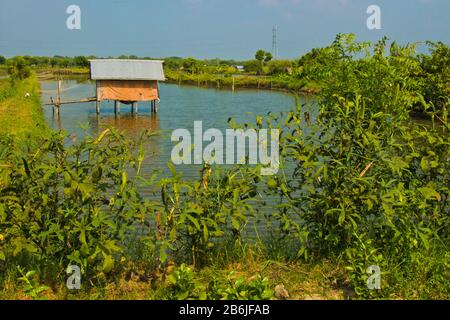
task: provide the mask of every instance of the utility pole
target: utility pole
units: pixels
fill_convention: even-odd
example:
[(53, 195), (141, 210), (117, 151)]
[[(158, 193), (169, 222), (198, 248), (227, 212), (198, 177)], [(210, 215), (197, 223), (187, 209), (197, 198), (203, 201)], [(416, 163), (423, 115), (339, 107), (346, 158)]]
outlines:
[(274, 26), (272, 32), (273, 32), (272, 45), (272, 55), (274, 60), (276, 60), (278, 56), (278, 52), (277, 35), (277, 26)]

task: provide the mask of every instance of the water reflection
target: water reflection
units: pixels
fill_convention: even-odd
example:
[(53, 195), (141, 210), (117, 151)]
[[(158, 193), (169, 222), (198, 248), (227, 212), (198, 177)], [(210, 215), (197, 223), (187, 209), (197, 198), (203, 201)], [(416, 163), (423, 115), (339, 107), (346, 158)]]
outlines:
[(112, 127), (119, 131), (123, 132), (129, 137), (134, 139), (139, 137), (143, 130), (147, 130), (154, 133), (160, 129), (160, 123), (159, 118), (157, 114), (145, 114), (145, 115), (133, 113), (129, 113), (127, 114), (120, 114), (104, 116), (94, 115), (92, 114), (88, 116), (89, 125), (91, 129), (98, 132), (104, 130), (105, 128)]

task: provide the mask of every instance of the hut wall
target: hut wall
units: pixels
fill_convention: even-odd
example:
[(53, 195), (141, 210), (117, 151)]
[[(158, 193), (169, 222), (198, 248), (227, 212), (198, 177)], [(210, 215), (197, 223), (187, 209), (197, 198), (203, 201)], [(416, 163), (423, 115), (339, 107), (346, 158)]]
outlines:
[(143, 80), (97, 80), (97, 100), (109, 100), (132, 101), (147, 101), (154, 100), (159, 98), (157, 81)]

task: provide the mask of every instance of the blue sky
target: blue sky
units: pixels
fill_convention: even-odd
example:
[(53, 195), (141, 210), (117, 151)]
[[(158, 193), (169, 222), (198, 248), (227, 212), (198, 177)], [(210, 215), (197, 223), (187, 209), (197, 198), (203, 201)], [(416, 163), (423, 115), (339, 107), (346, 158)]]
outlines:
[[(437, 39), (450, 45), (450, 0), (211, 0), (8, 0), (0, 0), (0, 55), (10, 56), (19, 55), (81, 55), (116, 56), (122, 54), (155, 57), (180, 56), (185, 57), (250, 59), (257, 49), (272, 50), (272, 27), (277, 24), (279, 54), (280, 58), (292, 58), (300, 56), (312, 48), (329, 44), (339, 32), (354, 32), (360, 40), (376, 40), (385, 35), (402, 43)], [(367, 7), (372, 4), (380, 5), (382, 12), (382, 30), (368, 30), (366, 26)], [(71, 3), (81, 7), (81, 30), (70, 30), (66, 28), (67, 8)]]

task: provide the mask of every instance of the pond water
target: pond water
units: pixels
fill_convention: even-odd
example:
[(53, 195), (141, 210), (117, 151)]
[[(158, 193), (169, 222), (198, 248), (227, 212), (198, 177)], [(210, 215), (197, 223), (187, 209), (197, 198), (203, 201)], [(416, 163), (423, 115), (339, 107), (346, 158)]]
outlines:
[[(146, 158), (143, 167), (144, 172), (150, 172), (154, 169), (165, 169), (170, 158), (171, 152), (174, 145), (170, 138), (172, 131), (179, 128), (188, 129), (192, 134), (195, 121), (203, 121), (203, 132), (210, 128), (218, 128), (225, 136), (225, 129), (229, 128), (227, 120), (233, 117), (237, 123), (254, 122), (255, 115), (266, 115), (269, 111), (274, 112), (288, 111), (293, 107), (295, 100), (294, 96), (283, 92), (252, 90), (241, 90), (237, 91), (212, 89), (161, 83), (160, 88), (161, 101), (157, 115), (150, 113), (150, 102), (139, 103), (139, 113), (131, 113), (131, 106), (121, 104), (121, 114), (114, 115), (114, 101), (102, 101), (100, 109), (100, 115), (96, 115), (95, 102), (63, 105), (59, 119), (53, 115), (51, 106), (44, 107), (45, 116), (52, 129), (62, 129), (81, 138), (88, 134), (95, 135), (110, 126), (122, 131), (131, 138), (137, 138), (143, 130), (148, 129), (159, 133), (145, 144)], [(61, 100), (65, 101), (86, 98), (95, 96), (95, 82), (90, 81), (64, 80), (62, 84)], [(41, 82), (43, 102), (49, 102), (51, 96), (55, 100), (57, 82), (52, 80)], [(187, 178), (198, 177), (200, 165), (182, 165), (177, 167)]]

